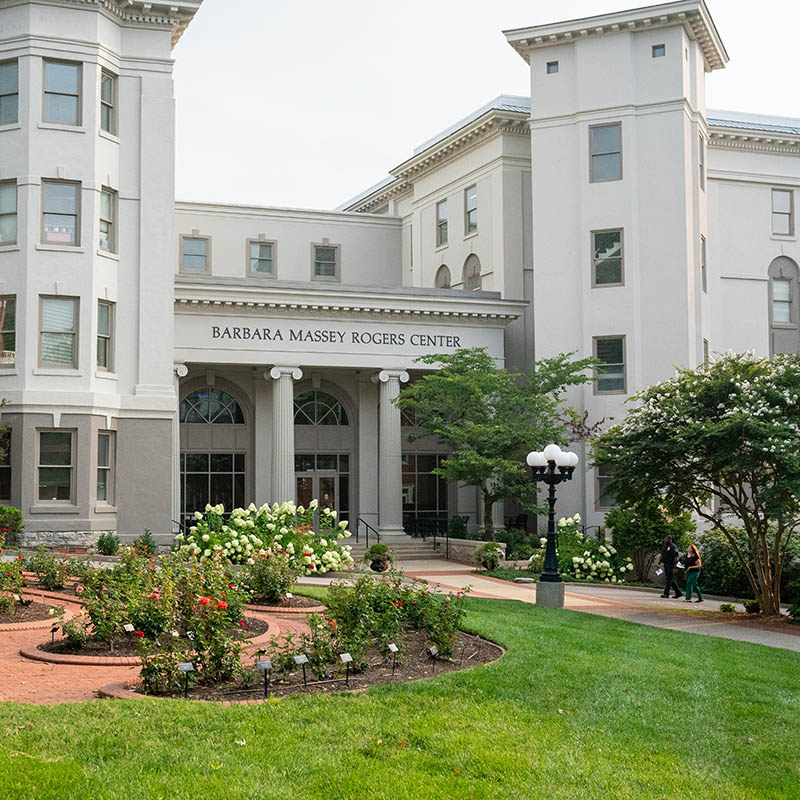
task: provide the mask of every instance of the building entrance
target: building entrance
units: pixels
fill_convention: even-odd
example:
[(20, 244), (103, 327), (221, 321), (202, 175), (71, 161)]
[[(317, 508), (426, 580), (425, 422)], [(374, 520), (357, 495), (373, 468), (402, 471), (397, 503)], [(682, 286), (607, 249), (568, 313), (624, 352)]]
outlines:
[(350, 454), (332, 453), (301, 454), (295, 455), (296, 487), (296, 504), (307, 507), (315, 497), (319, 502), (319, 509), (327, 507), (337, 512), (337, 518), (349, 521), (350, 511)]

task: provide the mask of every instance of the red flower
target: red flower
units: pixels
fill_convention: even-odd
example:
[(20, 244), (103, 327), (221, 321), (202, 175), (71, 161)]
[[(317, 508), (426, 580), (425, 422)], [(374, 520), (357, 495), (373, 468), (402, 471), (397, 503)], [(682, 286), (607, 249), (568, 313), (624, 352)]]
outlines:
[(399, 601), (395, 601), (395, 605), (398, 607), (402, 607), (402, 601), (398, 600)]
[(246, 621), (244, 620), (240, 620), (238, 624), (239, 624), (239, 626), (245, 629), (246, 629), (249, 627)]
[(227, 585), (229, 586), (227, 587), (232, 589), (235, 588), (235, 585), (231, 583), (231, 584)]
[(140, 631), (135, 631), (133, 635), (139, 638), (144, 638), (145, 635), (144, 632)]
[(22, 560), (23, 560), (22, 556), (18, 554), (17, 559), (21, 561)]
[(220, 600), (217, 604), (216, 606), (218, 609), (225, 610), (228, 608), (228, 604), (225, 600)]
[(156, 592), (154, 592), (150, 594), (150, 597), (157, 600), (159, 598), (159, 594)]
[(208, 605), (211, 603), (211, 599), (208, 597), (203, 596), (199, 598), (198, 603), (201, 605)]

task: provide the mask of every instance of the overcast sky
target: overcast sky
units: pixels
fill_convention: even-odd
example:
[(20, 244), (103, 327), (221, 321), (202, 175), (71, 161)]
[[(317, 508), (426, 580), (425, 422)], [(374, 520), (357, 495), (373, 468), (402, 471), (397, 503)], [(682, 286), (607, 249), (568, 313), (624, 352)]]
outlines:
[[(177, 199), (330, 209), (382, 179), (392, 167), (409, 157), (414, 147), (499, 94), (529, 95), (528, 67), (506, 42), (501, 30), (611, 12), (644, 4), (635, 0), (341, 0), (206, 0), (174, 52), (177, 107)], [(796, 41), (800, 27), (800, 0), (707, 0), (731, 60), (727, 67), (708, 76), (708, 107), (800, 118), (800, 63)]]

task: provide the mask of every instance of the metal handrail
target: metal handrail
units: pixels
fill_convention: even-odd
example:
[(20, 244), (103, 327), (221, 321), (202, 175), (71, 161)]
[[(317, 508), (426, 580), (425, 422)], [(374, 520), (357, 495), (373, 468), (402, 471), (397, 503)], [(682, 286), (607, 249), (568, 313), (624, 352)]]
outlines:
[(359, 543), (359, 525), (362, 524), (366, 527), (365, 542), (365, 548), (369, 548), (369, 533), (372, 531), (378, 543), (380, 542), (380, 535), (378, 531), (365, 520), (359, 517), (356, 519), (356, 543)]

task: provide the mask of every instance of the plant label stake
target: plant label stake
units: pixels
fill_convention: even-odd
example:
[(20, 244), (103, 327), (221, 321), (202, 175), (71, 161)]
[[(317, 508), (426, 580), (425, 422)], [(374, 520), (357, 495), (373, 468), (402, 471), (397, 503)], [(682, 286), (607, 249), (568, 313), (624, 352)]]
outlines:
[(127, 623), (123, 625), (123, 629), (126, 633), (130, 634), (134, 632), (135, 628), (134, 627), (131, 623)]
[(261, 660), (256, 663), (257, 668), (264, 673), (264, 698), (268, 697), (269, 681), (272, 668), (271, 660), (265, 659), (266, 660)]
[(392, 676), (394, 676), (396, 667), (396, 662), (398, 650), (397, 644), (391, 642), (388, 646), (389, 651), (391, 652), (393, 657), (392, 666)]
[(171, 636), (176, 639), (179, 638), (179, 633), (178, 631), (173, 629), (172, 631), (171, 629)]
[(346, 665), (346, 675), (345, 682), (347, 687), (349, 687), (349, 682), (350, 664), (353, 660), (351, 654), (345, 652), (340, 654), (340, 658), (342, 662)]
[(51, 628), (51, 643), (55, 643), (54, 642), (55, 633), (58, 631), (59, 627), (58, 625), (53, 625)]
[(433, 663), (432, 670), (432, 674), (435, 672), (436, 660), (438, 653), (438, 649), (436, 645), (432, 645), (426, 649), (431, 658)]
[(288, 607), (291, 607), (292, 604), (293, 594), (287, 591), (286, 595), (287, 603), (288, 603)]
[(184, 673), (184, 698), (188, 698), (189, 677), (189, 673), (194, 671), (194, 666), (192, 662), (183, 662), (178, 665), (179, 670)]
[(304, 690), (307, 690), (307, 683), (306, 664), (308, 663), (308, 659), (305, 653), (294, 657), (295, 663), (302, 666), (303, 676)]

